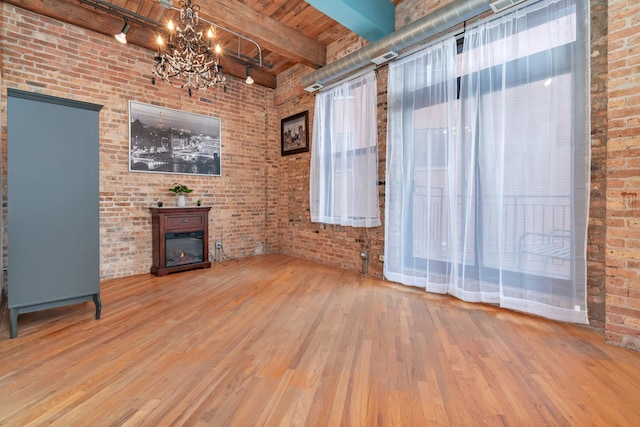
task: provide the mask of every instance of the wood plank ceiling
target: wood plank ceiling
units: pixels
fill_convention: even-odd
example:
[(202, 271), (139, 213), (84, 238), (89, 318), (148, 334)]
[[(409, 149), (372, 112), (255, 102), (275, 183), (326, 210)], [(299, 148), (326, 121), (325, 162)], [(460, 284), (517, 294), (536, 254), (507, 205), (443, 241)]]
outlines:
[[(303, 0), (192, 0), (201, 7), (200, 16), (205, 19), (256, 41), (262, 50), (262, 68), (252, 67), (252, 76), (256, 83), (267, 87), (276, 88), (276, 75), (295, 65), (301, 63), (316, 69), (326, 65), (326, 46), (352, 32), (344, 26), (320, 12)], [(80, 0), (3, 0), (6, 2), (39, 14), (107, 35), (115, 35), (123, 28), (123, 16), (85, 3)], [(226, 51), (221, 61), (225, 73), (242, 78), (246, 75), (246, 62), (241, 61), (246, 57), (257, 58), (257, 47), (245, 40), (225, 31), (216, 31), (220, 42)], [(169, 20), (178, 21), (179, 12), (161, 6), (158, 0), (102, 0), (99, 2), (113, 5), (117, 9), (129, 11), (149, 20), (164, 24)], [(130, 19), (131, 29), (127, 35), (128, 43), (155, 50), (158, 30), (149, 25), (142, 25)], [(153, 55), (150, 51), (149, 57), (140, 57), (140, 61), (148, 61), (150, 70), (153, 63)], [(391, 0), (397, 5), (404, 0)], [(178, 0), (173, 0), (174, 7), (178, 7)]]

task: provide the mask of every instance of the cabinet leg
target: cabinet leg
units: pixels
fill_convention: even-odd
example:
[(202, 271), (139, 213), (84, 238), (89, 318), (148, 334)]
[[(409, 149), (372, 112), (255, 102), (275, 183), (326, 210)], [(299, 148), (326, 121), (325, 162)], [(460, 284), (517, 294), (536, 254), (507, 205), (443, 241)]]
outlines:
[(17, 336), (17, 325), (18, 313), (18, 309), (10, 309), (10, 338), (16, 338)]
[(95, 317), (98, 321), (100, 319), (101, 313), (102, 305), (99, 292), (95, 294), (93, 294), (93, 301), (95, 305), (96, 308), (95, 313)]

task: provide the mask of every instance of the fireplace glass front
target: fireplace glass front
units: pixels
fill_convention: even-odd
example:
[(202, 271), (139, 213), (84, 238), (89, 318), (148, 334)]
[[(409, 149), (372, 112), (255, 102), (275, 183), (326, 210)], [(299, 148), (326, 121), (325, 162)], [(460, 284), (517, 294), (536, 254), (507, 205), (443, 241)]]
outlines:
[(203, 241), (204, 235), (204, 231), (194, 231), (196, 232), (173, 233), (165, 233), (165, 254), (166, 258), (165, 267), (170, 267), (203, 262), (205, 257)]

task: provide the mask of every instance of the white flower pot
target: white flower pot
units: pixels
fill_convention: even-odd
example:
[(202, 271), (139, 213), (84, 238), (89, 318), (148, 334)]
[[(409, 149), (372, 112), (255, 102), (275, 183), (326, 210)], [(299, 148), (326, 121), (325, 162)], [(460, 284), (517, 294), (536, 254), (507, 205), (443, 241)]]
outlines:
[(178, 207), (184, 207), (186, 203), (186, 198), (184, 194), (179, 194), (177, 199), (177, 203)]

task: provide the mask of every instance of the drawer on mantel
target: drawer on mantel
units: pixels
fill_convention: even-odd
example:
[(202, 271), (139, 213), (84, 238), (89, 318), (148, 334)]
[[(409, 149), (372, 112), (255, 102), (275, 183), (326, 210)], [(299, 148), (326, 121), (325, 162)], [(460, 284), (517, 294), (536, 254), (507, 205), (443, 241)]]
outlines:
[(181, 216), (167, 216), (165, 219), (165, 229), (170, 230), (172, 229), (183, 228), (203, 227), (203, 215), (183, 215)]

